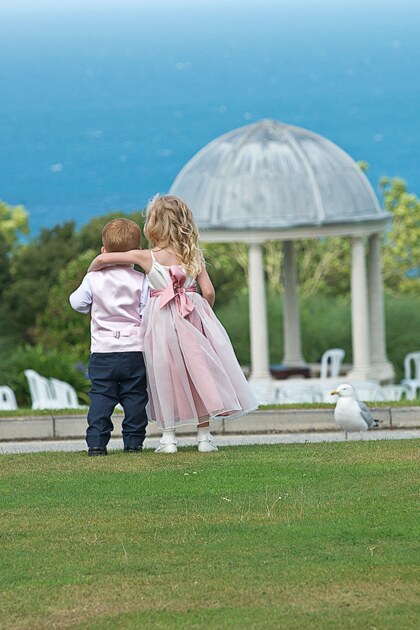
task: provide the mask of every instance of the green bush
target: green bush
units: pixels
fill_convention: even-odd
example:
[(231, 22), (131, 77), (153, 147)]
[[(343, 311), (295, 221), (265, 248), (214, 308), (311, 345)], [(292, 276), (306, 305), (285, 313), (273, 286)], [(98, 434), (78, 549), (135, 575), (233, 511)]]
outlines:
[(351, 313), (350, 298), (341, 296), (337, 297), (329, 297), (322, 294), (318, 294), (301, 301), (302, 343), (303, 353), (306, 360), (311, 363), (320, 362), (323, 352), (329, 348), (338, 347), (345, 349), (345, 362), (352, 362), (351, 325)]
[[(321, 295), (301, 300), (302, 343), (304, 356), (308, 362), (317, 362), (325, 349), (332, 347), (343, 347), (346, 351), (346, 359), (351, 360), (351, 335), (349, 305), (345, 298), (333, 298)], [(250, 364), (249, 316), (248, 295), (243, 294), (227, 305), (216, 309), (216, 313), (228, 332), (240, 364)], [(282, 363), (284, 342), (283, 335), (283, 305), (281, 296), (270, 294), (267, 300), (267, 306), (269, 329), (269, 355), (271, 363)]]

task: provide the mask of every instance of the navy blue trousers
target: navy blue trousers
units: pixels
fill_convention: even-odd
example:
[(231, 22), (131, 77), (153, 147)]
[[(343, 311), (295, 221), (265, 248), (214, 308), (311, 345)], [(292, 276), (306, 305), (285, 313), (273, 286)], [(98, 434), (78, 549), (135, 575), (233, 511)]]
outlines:
[(113, 428), (111, 417), (116, 405), (120, 403), (124, 410), (124, 418), (122, 424), (122, 431), (124, 447), (133, 448), (142, 446), (145, 436), (147, 421), (146, 406), (148, 399), (146, 384), (146, 371), (142, 352), (114, 352), (112, 353), (94, 353), (90, 355), (88, 372), (91, 383), (89, 394), (91, 402), (87, 418), (88, 424), (86, 435), (86, 441), (89, 448), (96, 447), (105, 448), (110, 439)]

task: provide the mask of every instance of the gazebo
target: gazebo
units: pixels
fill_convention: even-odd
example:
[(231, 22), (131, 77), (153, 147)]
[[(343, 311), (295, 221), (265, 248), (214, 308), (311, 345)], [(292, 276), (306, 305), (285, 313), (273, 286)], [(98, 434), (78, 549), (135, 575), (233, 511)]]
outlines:
[(352, 253), (351, 278), (351, 305), (353, 365), (347, 378), (355, 380), (377, 379), (382, 382), (392, 381), (394, 371), (386, 356), (384, 306), (380, 238), (391, 217), (380, 206), (370, 183), (356, 162), (339, 147), (327, 139), (310, 131), (273, 120), (263, 120), (234, 130), (215, 139), (198, 152), (181, 170), (169, 192), (185, 199), (192, 208), (204, 242), (245, 242), (249, 248), (249, 286), (251, 365), (250, 380), (257, 385), (270, 379), (265, 284), (263, 264), (263, 244), (269, 240), (280, 240), (283, 244), (284, 322), (283, 326), (284, 344), (283, 364), (292, 367), (305, 366), (301, 343), (296, 261), (294, 242), (300, 239), (341, 236), (350, 238)]

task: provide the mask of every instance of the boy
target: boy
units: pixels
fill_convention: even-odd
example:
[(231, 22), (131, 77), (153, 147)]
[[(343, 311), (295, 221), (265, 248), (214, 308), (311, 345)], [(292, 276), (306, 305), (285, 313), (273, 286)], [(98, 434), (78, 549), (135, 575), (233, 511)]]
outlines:
[[(144, 274), (136, 271), (129, 265), (117, 265), (108, 267), (98, 272), (87, 273), (78, 289), (69, 296), (71, 306), (78, 312), (91, 315), (91, 353), (89, 361), (89, 377), (91, 381), (90, 398), (91, 402), (87, 418), (88, 424), (86, 435), (89, 456), (102, 456), (107, 454), (107, 447), (113, 428), (111, 417), (116, 405), (120, 403), (124, 410), (122, 433), (125, 452), (134, 453), (141, 452), (147, 424), (146, 406), (147, 402), (146, 373), (142, 350), (143, 346), (140, 334), (141, 315), (148, 297), (148, 284)], [(141, 232), (138, 225), (132, 221), (123, 218), (110, 221), (103, 227), (101, 253), (140, 249)]]

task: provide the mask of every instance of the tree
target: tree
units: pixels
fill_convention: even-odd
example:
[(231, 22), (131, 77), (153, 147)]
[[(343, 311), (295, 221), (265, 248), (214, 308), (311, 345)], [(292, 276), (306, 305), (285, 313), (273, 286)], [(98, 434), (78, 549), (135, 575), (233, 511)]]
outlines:
[(21, 234), (27, 234), (29, 230), (28, 221), (28, 215), (23, 205), (12, 206), (0, 200), (0, 236), (10, 248), (16, 241), (20, 233)]
[(43, 229), (38, 237), (27, 244), (21, 244), (15, 251), (11, 259), (10, 268), (10, 286), (4, 289), (2, 297), (2, 305), (5, 311), (3, 317), (7, 318), (6, 325), (22, 335), (24, 339), (32, 340), (32, 331), (37, 315), (44, 310), (50, 289), (56, 282), (60, 271), (66, 263), (77, 255), (77, 241), (75, 235), (75, 225), (72, 221), (50, 229)]
[(11, 280), (10, 265), (10, 248), (4, 237), (0, 235), (0, 300), (3, 292), (7, 286), (9, 286)]
[(16, 340), (13, 334), (14, 330), (14, 326), (10, 326), (10, 319), (4, 297), (5, 291), (11, 286), (12, 280), (11, 266), (12, 262), (12, 254), (16, 249), (18, 241), (20, 235), (28, 233), (28, 216), (26, 210), (22, 205), (12, 206), (0, 200), (0, 337)]
[(330, 296), (347, 295), (350, 289), (351, 247), (349, 239), (342, 237), (324, 238), (299, 241), (296, 245), (298, 260), (298, 270), (301, 293), (306, 297), (318, 292)]
[(400, 293), (418, 295), (420, 290), (420, 200), (413, 194), (407, 191), (406, 183), (398, 178), (391, 179), (383, 178), (380, 183), (383, 192), (385, 209), (393, 215), (393, 220), (389, 229), (385, 234), (383, 252), (383, 271), (385, 286), (394, 293)]
[(11, 206), (0, 200), (0, 299), (2, 298), (2, 294), (6, 287), (10, 285), (11, 277), (10, 264), (11, 266), (11, 253), (18, 239), (19, 235), (28, 233), (28, 216), (26, 211), (23, 206)]
[(242, 243), (208, 243), (202, 242), (201, 246), (204, 257), (206, 261), (207, 270), (210, 276), (216, 292), (216, 308), (227, 303), (237, 295), (246, 289), (247, 285), (248, 257), (246, 246)]
[(61, 269), (56, 282), (49, 292), (45, 307), (37, 318), (33, 336), (36, 342), (42, 345), (46, 348), (65, 351), (71, 349), (79, 352), (81, 360), (86, 360), (89, 354), (89, 331), (90, 317), (76, 312), (72, 308), (69, 303), (69, 296), (80, 284), (90, 263), (97, 253), (92, 249), (81, 254)]

